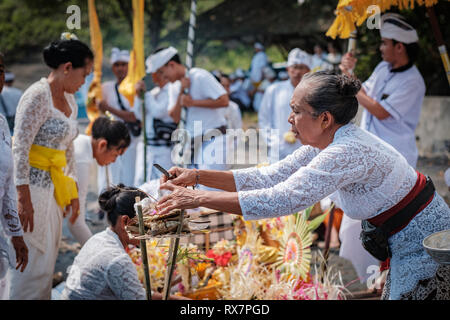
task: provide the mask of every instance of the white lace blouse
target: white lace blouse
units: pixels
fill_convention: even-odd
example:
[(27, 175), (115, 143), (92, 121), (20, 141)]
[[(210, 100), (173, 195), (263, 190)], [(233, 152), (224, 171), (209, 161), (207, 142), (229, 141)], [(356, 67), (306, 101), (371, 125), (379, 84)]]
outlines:
[(126, 252), (116, 233), (109, 228), (91, 237), (82, 248), (70, 268), (70, 272), (66, 282), (66, 286), (62, 294), (62, 299), (67, 300), (145, 300), (146, 296), (145, 291), (138, 278), (137, 271), (131, 259)]
[(310, 146), (302, 146), (291, 155), (279, 162), (267, 167), (238, 170), (233, 171), (241, 209), (246, 220), (268, 218), (291, 214), (304, 209), (332, 194), (333, 198), (350, 218), (361, 220), (371, 218), (392, 207), (405, 197), (415, 184), (417, 177), (417, 173), (393, 147), (370, 133), (359, 128), (353, 124), (349, 124), (337, 129), (333, 142), (329, 146), (322, 150), (317, 149)]
[(45, 188), (50, 188), (52, 183), (49, 172), (30, 167), (29, 162), (29, 152), (32, 144), (60, 150), (66, 150), (67, 165), (65, 169), (65, 174), (77, 181), (74, 157), (73, 141), (78, 134), (77, 123), (76, 121), (78, 109), (76, 101), (72, 94), (65, 93), (65, 97), (72, 110), (72, 112), (69, 118), (62, 112), (54, 107), (50, 87), (46, 78), (42, 78), (27, 89), (20, 100), (17, 110), (15, 124), (13, 148), (15, 170), (15, 185), (34, 185)]

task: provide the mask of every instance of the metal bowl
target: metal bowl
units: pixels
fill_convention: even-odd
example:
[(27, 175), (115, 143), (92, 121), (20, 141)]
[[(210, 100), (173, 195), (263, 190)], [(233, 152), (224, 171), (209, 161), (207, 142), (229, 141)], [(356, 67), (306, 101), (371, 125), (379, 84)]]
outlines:
[(434, 233), (426, 237), (423, 241), (423, 245), (428, 254), (433, 258), (433, 260), (440, 264), (450, 265), (450, 229)]

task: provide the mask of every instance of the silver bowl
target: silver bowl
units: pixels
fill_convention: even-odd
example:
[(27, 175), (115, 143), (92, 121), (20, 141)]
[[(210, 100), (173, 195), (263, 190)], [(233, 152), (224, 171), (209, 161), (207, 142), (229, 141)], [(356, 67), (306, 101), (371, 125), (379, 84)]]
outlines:
[(450, 229), (431, 234), (424, 239), (422, 244), (427, 252), (437, 263), (446, 265), (450, 265)]

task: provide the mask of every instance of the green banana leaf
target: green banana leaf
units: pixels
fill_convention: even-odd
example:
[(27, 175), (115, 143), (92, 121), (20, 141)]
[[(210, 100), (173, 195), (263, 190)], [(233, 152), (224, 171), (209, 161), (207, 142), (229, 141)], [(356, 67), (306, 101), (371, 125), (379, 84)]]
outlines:
[[(318, 228), (323, 222), (334, 206), (334, 202), (331, 207), (322, 214), (313, 219), (308, 225), (308, 229), (312, 232)], [(307, 211), (309, 209), (308, 207)]]

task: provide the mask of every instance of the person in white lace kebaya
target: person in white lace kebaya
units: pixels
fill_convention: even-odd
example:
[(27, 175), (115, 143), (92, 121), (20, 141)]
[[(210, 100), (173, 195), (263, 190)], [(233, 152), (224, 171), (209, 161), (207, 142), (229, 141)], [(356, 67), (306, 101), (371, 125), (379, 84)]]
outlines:
[(52, 70), (47, 79), (43, 78), (29, 87), (23, 95), (18, 105), (14, 131), (13, 151), (15, 171), (15, 182), (18, 194), (18, 211), (24, 231), (24, 238), (29, 250), (29, 260), (27, 269), (22, 273), (13, 270), (11, 277), (10, 299), (51, 299), (52, 280), (59, 244), (61, 239), (63, 218), (70, 213), (70, 223), (74, 223), (78, 217), (79, 209), (73, 142), (78, 133), (77, 124), (77, 105), (73, 94), (83, 85), (86, 75), (92, 72), (93, 52), (83, 43), (75, 39), (55, 41), (45, 48), (43, 53), (45, 62)]
[[(358, 106), (355, 96), (362, 83), (345, 76), (321, 71), (306, 74), (295, 90), (291, 102), (292, 112), (288, 120), (296, 137), (304, 145), (286, 158), (268, 167), (244, 169), (224, 172), (173, 168), (168, 171), (177, 178), (167, 181), (163, 177), (161, 189), (172, 190), (171, 194), (161, 198), (158, 204), (161, 214), (176, 208), (206, 207), (227, 212), (243, 215), (246, 220), (269, 218), (291, 214), (307, 208), (322, 199), (333, 194), (333, 199), (349, 218), (373, 222), (395, 210), (404, 213), (400, 208), (415, 202), (409, 200), (412, 190), (422, 197), (414, 195), (413, 200), (426, 198), (428, 202), (422, 202), (416, 207), (409, 221), (402, 220), (402, 228), (386, 236), (391, 255), (388, 279), (384, 288), (384, 298), (395, 299), (449, 299), (450, 266), (437, 265), (422, 247), (422, 240), (432, 233), (450, 228), (450, 209), (438, 193), (434, 192), (427, 179), (411, 167), (403, 156), (391, 146), (372, 134), (359, 128), (350, 122), (356, 114)], [(183, 187), (199, 183), (228, 192), (214, 192), (188, 189)]]
[[(138, 245), (140, 241), (129, 238), (125, 226), (135, 215), (134, 205), (136, 196), (142, 199), (148, 197), (145, 193), (136, 189), (119, 184), (118, 186), (106, 189), (99, 197), (99, 204), (101, 209), (106, 212), (110, 226), (106, 230), (91, 237), (82, 248), (76, 257), (69, 273), (61, 298), (65, 300), (146, 300), (146, 293), (138, 278), (137, 270), (126, 250), (129, 245)], [(152, 293), (152, 299), (161, 299), (161, 294), (157, 292)], [(171, 296), (171, 299), (184, 299), (181, 297)]]
[[(8, 272), (9, 266), (14, 267), (14, 261), (18, 262), (16, 268), (23, 272), (26, 267), (28, 258), (28, 249), (23, 239), (23, 232), (17, 211), (17, 197), (13, 179), (13, 161), (11, 147), (11, 138), (8, 123), (4, 116), (0, 114), (0, 300), (4, 300), (8, 299), (9, 289)], [(3, 61), (3, 56), (0, 52), (0, 94), (4, 84), (4, 73), (5, 69)], [(14, 255), (12, 248), (14, 248), (15, 254), (15, 260)]]

